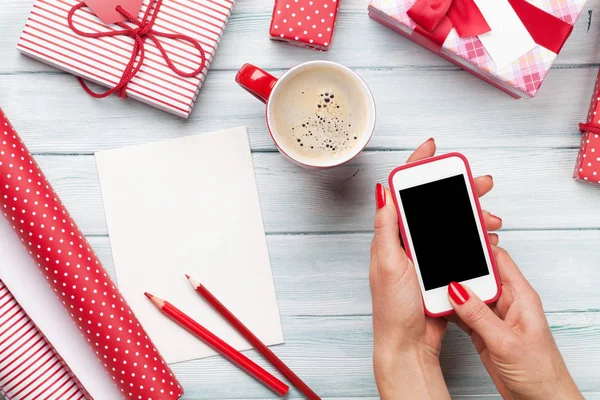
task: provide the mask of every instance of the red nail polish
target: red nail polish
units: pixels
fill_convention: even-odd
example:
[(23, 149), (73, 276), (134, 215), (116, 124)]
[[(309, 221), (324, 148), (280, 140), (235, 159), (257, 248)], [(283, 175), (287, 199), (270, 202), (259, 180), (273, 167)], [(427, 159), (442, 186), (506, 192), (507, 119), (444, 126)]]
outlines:
[(461, 284), (456, 282), (451, 282), (448, 287), (448, 292), (453, 301), (459, 305), (463, 305), (469, 298), (469, 294)]
[(376, 191), (376, 201), (377, 209), (379, 209), (383, 208), (386, 204), (386, 195), (385, 188), (379, 183), (377, 183), (375, 193)]

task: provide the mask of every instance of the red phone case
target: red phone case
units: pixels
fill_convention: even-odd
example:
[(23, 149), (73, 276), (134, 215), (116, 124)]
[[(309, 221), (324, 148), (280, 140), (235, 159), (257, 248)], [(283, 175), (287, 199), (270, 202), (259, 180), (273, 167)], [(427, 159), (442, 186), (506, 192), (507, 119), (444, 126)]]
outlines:
[[(471, 187), (474, 196), (478, 214), (484, 234), (487, 250), (488, 251), (497, 287), (497, 292), (493, 298), (484, 301), (487, 305), (496, 302), (500, 296), (501, 292), (501, 284), (498, 273), (483, 215), (481, 208), (474, 181), (467, 158), (463, 155), (456, 152), (443, 155), (433, 157), (400, 166), (391, 171), (388, 179), (390, 188), (394, 195), (394, 201), (398, 214), (398, 222), (402, 238), (407, 256), (413, 261), (412, 251), (408, 245), (407, 235), (400, 217), (401, 212), (396, 197), (396, 191), (393, 184), (393, 176), (399, 171), (451, 157), (458, 157), (464, 162)], [(440, 313), (433, 313), (428, 310), (423, 299), (423, 304), (426, 316), (437, 318), (452, 314), (455, 311), (451, 310)]]

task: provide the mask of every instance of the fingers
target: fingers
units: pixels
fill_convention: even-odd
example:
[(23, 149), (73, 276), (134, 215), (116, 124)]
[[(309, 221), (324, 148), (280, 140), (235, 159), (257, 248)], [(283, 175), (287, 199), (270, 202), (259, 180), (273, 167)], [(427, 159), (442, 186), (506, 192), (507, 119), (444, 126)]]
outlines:
[(456, 282), (452, 282), (448, 287), (448, 296), (451, 304), (459, 318), (470, 328), (479, 335), (488, 346), (492, 346), (495, 343), (501, 343), (504, 337), (511, 333), (507, 324), (503, 321), (482, 301), (469, 289)]
[(375, 189), (376, 205), (377, 209), (374, 224), (375, 238), (386, 241), (391, 241), (392, 238), (397, 239), (393, 242), (400, 242), (399, 237), (398, 217), (395, 206), (393, 204), (391, 192), (382, 185), (378, 183)]
[(376, 184), (376, 201), (377, 209), (374, 224), (374, 236), (371, 251), (372, 260), (377, 261), (371, 264), (383, 269), (383, 273), (394, 273), (404, 265), (408, 259), (401, 245), (398, 223), (398, 216), (392, 198), (391, 192), (380, 184)]
[(505, 285), (509, 285), (522, 290), (533, 290), (531, 286), (507, 251), (502, 248), (497, 246), (493, 246), (492, 249), (495, 259), (501, 281)]
[(406, 163), (414, 162), (426, 158), (434, 156), (436, 151), (436, 146), (434, 138), (430, 138), (425, 142), (418, 147), (408, 159)]
[[(392, 200), (392, 194), (380, 184), (376, 184), (376, 198), (377, 210), (374, 223), (374, 227), (375, 233), (372, 245), (371, 257), (381, 262), (371, 264), (373, 265), (382, 265), (388, 268), (396, 268), (395, 270), (387, 272), (395, 273), (404, 268), (409, 264), (407, 256), (402, 247), (398, 224), (398, 216)], [(412, 162), (431, 157), (435, 155), (436, 147), (435, 140), (432, 137), (418, 147), (408, 159), (407, 162)]]
[(464, 332), (471, 337), (472, 333), (472, 329), (465, 324), (456, 314), (450, 314), (450, 315), (443, 317), (448, 321), (453, 323), (457, 326)]
[(484, 210), (483, 213), (484, 220), (486, 227), (488, 231), (493, 231), (498, 230), (502, 227), (503, 223), (502, 219), (499, 217), (489, 212)]
[[(393, 202), (392, 195), (383, 185), (377, 183), (375, 193), (377, 210), (374, 222), (374, 229), (375, 233), (371, 248), (371, 283), (377, 282), (393, 283), (398, 277), (402, 277), (411, 264), (401, 244), (398, 223), (398, 216)], [(436, 148), (434, 138), (428, 140), (418, 147), (413, 154), (409, 157), (408, 162), (411, 162), (430, 157), (434, 155)]]
[(499, 238), (498, 234), (494, 233), (490, 233), (489, 236), (490, 242), (493, 246), (497, 246), (499, 243)]
[(500, 247), (496, 246), (492, 246), (493, 251), (500, 279), (504, 287), (509, 288), (511, 293), (518, 297), (531, 297), (538, 298), (537, 294), (533, 288), (511, 257), (507, 251)]
[(494, 183), (493, 179), (491, 175), (488, 175), (484, 176), (478, 177), (474, 179), (475, 183), (476, 190), (480, 198), (481, 197), (482, 197), (493, 189), (494, 185)]

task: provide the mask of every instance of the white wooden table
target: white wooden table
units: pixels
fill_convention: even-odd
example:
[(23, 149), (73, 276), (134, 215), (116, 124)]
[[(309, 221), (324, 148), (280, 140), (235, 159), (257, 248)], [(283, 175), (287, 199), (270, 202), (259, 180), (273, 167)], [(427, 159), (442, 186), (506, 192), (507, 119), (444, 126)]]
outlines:
[[(497, 188), (483, 200), (483, 206), (505, 219), (500, 243), (508, 249), (542, 297), (552, 329), (575, 380), (587, 398), (600, 399), (600, 188), (574, 182), (571, 178), (580, 139), (576, 124), (584, 119), (600, 59), (600, 0), (590, 0), (572, 35), (535, 100), (515, 100), (444, 61), (368, 18), (366, 0), (342, 0), (334, 45), (328, 54), (269, 41), (267, 36), (273, 0), (239, 0), (199, 100), (188, 122), (139, 103), (112, 98), (100, 101), (88, 97), (71, 76), (19, 55), (15, 46), (31, 6), (32, 0), (0, 0), (0, 103), (109, 270), (113, 265), (93, 154), (99, 150), (149, 142), (242, 125), (248, 126), (286, 343), (274, 350), (324, 398), (377, 398), (371, 365), (372, 339), (370, 294), (368, 284), (368, 254), (374, 205), (374, 183), (384, 182), (390, 169), (406, 160), (412, 149), (430, 136), (436, 137), (440, 152), (460, 150), (470, 158), (475, 174), (493, 174)], [(376, 134), (365, 153), (348, 165), (324, 173), (298, 169), (277, 153), (266, 131), (263, 106), (234, 83), (235, 71), (245, 62), (252, 62), (277, 74), (296, 64), (310, 59), (328, 59), (348, 65), (364, 77), (373, 90), (379, 108)], [(186, 389), (186, 399), (240, 399), (273, 398), (271, 393), (223, 359), (218, 357), (174, 365), (173, 369)], [(444, 342), (442, 358), (447, 383), (455, 398), (497, 398), (497, 393), (467, 336), (451, 328)], [(262, 365), (267, 365), (253, 352), (248, 353)]]

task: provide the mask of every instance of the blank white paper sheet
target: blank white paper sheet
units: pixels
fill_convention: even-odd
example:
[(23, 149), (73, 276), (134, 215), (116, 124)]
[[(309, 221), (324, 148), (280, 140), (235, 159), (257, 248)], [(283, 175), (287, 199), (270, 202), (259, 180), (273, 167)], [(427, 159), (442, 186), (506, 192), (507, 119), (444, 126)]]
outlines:
[(283, 336), (246, 128), (233, 129), (97, 153), (96, 159), (119, 289), (168, 363), (172, 363), (215, 355), (214, 351), (161, 313), (144, 295), (146, 291), (170, 302), (238, 350), (252, 348), (238, 333), (195, 292), (185, 277), (186, 272), (202, 283), (267, 345), (283, 344)]

